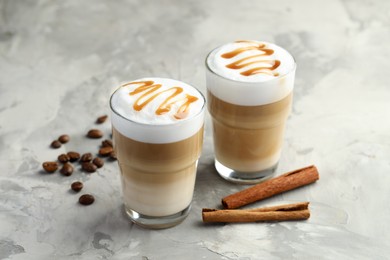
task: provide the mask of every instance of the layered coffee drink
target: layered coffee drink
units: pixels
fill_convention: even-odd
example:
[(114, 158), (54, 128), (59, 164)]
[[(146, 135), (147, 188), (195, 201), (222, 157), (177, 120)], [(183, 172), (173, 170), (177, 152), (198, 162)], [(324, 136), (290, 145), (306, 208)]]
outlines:
[(126, 212), (132, 221), (139, 225), (151, 228), (166, 228), (180, 223), (188, 214), (192, 199), (196, 175), (197, 163), (202, 150), (205, 99), (199, 91), (190, 85), (172, 79), (158, 78), (144, 78), (124, 84), (115, 91), (110, 101), (112, 116), (113, 139), (121, 174), (123, 197)]
[(226, 179), (234, 182), (247, 183), (256, 183), (272, 176), (280, 158), (286, 121), (291, 109), (296, 64), (293, 57), (284, 49), (274, 44), (255, 41), (236, 41), (214, 49), (208, 56), (206, 61), (207, 69), (207, 86), (208, 108), (212, 118), (215, 158), (215, 165), (219, 174)]

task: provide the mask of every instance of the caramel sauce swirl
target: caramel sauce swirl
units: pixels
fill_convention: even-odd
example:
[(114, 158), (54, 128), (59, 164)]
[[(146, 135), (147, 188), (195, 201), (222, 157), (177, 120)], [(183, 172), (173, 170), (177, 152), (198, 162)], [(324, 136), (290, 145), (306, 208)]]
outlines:
[(238, 55), (247, 51), (253, 50), (261, 52), (260, 54), (257, 54), (246, 57), (226, 65), (227, 68), (231, 69), (235, 69), (235, 70), (244, 68), (249, 66), (253, 64), (266, 64), (269, 66), (260, 66), (256, 67), (240, 72), (241, 75), (246, 76), (251, 76), (257, 74), (265, 74), (277, 77), (279, 73), (273, 71), (280, 66), (281, 62), (278, 60), (267, 60), (260, 58), (272, 55), (275, 51), (271, 49), (267, 49), (265, 44), (252, 41), (235, 41), (238, 43), (243, 42), (248, 43), (252, 43), (255, 45), (251, 46), (241, 47), (229, 52), (227, 52), (221, 55), (222, 58), (229, 59), (233, 58)]
[(177, 119), (184, 119), (188, 114), (191, 104), (199, 99), (186, 93), (184, 98), (174, 98), (183, 92), (183, 88), (176, 86), (170, 88), (162, 91), (157, 91), (163, 86), (160, 84), (154, 84), (154, 81), (140, 81), (136, 82), (132, 82), (122, 85), (122, 87), (133, 85), (141, 85), (129, 93), (130, 96), (141, 94), (136, 100), (133, 105), (134, 110), (140, 111), (157, 97), (164, 93), (172, 93), (160, 104), (155, 112), (156, 115), (162, 115), (171, 111), (172, 105), (177, 104), (181, 104), (173, 116)]

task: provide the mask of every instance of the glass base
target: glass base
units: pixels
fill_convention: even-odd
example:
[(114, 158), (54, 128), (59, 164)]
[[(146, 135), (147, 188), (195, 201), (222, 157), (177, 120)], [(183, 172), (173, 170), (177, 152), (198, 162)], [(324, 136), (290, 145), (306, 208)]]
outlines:
[(191, 208), (191, 203), (188, 207), (178, 213), (166, 216), (150, 216), (144, 215), (133, 210), (128, 208), (125, 205), (125, 212), (132, 222), (144, 228), (153, 229), (162, 229), (172, 227), (179, 224), (180, 223), (187, 217)]
[(242, 172), (231, 169), (225, 166), (219, 162), (220, 161), (215, 160), (215, 167), (218, 172), (220, 176), (229, 181), (232, 182), (243, 184), (253, 184), (261, 182), (270, 178), (273, 176), (278, 165), (278, 163), (271, 167), (258, 172)]

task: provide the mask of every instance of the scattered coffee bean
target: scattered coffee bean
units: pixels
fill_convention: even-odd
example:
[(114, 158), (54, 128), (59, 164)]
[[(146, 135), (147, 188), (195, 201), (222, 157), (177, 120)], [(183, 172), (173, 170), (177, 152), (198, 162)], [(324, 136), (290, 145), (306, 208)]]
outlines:
[(93, 203), (95, 199), (93, 198), (95, 197), (89, 194), (85, 194), (81, 196), (80, 195), (79, 202), (80, 204), (85, 205), (89, 205)]
[(87, 137), (95, 139), (101, 138), (103, 136), (103, 132), (100, 130), (96, 129), (92, 129), (88, 131), (87, 136)]
[(67, 153), (68, 157), (69, 157), (69, 161), (71, 162), (78, 161), (76, 160), (80, 159), (80, 154), (76, 152), (71, 151)]
[(105, 139), (107, 140), (102, 141), (102, 147), (113, 147), (113, 142), (111, 140)]
[(76, 192), (79, 192), (83, 187), (83, 183), (78, 181), (74, 182), (71, 184), (71, 189)]
[(115, 151), (112, 151), (109, 155), (112, 160), (117, 160), (117, 157)]
[(97, 170), (97, 166), (94, 164), (90, 162), (85, 162), (83, 163), (82, 164), (82, 169), (87, 172), (90, 173), (92, 173), (96, 171)]
[(43, 168), (46, 172), (51, 173), (55, 172), (58, 168), (58, 163), (56, 162), (44, 162), (42, 165)]
[(99, 155), (104, 156), (109, 156), (109, 154), (113, 151), (113, 147), (109, 146), (105, 147), (103, 147), (99, 149)]
[(58, 156), (58, 160), (62, 163), (66, 163), (66, 162), (70, 161), (70, 157), (66, 154), (62, 154)]
[(86, 153), (82, 155), (80, 161), (83, 162), (90, 162), (93, 158), (92, 154), (90, 153)]
[(61, 142), (60, 142), (57, 140), (56, 140), (52, 142), (51, 145), (52, 148), (56, 149), (61, 147)]
[(104, 161), (100, 158), (96, 157), (92, 162), (93, 164), (97, 166), (97, 168), (101, 168), (104, 164)]
[(69, 135), (68, 135), (64, 134), (66, 135), (61, 135), (58, 139), (58, 141), (62, 143), (63, 144), (67, 143), (70, 139)]
[(72, 175), (73, 171), (73, 166), (69, 163), (65, 163), (62, 168), (61, 167), (60, 173), (66, 176), (68, 176)]
[(103, 115), (103, 116), (98, 117), (96, 121), (97, 124), (101, 124), (105, 122), (107, 120), (108, 116), (107, 115)]

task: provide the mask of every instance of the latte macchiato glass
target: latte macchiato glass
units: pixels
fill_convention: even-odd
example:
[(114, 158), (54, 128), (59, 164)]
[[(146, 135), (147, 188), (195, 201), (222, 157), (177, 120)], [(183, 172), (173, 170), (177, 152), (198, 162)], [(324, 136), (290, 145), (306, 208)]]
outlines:
[(198, 160), (202, 150), (205, 99), (201, 93), (192, 86), (176, 80), (161, 78), (144, 78), (121, 85), (113, 94), (110, 101), (114, 146), (120, 169), (124, 204), (126, 213), (134, 223), (147, 228), (165, 228), (176, 225), (186, 218), (189, 212), (193, 195)]
[(212, 118), (215, 159), (215, 165), (219, 174), (227, 180), (239, 183), (256, 183), (264, 180), (272, 176), (280, 159), (286, 121), (291, 110), (296, 63), (293, 57), (284, 49), (274, 44), (256, 41), (236, 41), (219, 47), (210, 52), (206, 60), (207, 73), (206, 71), (208, 108)]

